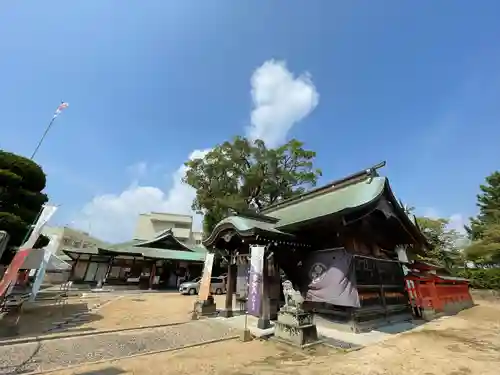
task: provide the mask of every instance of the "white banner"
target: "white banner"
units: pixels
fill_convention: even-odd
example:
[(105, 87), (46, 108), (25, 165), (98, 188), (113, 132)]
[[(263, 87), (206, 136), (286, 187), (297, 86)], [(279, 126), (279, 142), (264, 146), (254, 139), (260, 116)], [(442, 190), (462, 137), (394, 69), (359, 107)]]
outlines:
[(42, 229), (45, 225), (51, 218), (58, 208), (57, 206), (48, 205), (44, 205), (42, 210), (36, 222), (33, 226), (33, 229), (28, 239), (19, 249), (31, 249), (35, 244), (42, 231)]
[(214, 253), (207, 253), (206, 255), (199, 291), (199, 300), (207, 300), (210, 293), (211, 276), (213, 267), (214, 257)]
[[(43, 250), (37, 250), (39, 251), (43, 251), (44, 253), (43, 259), (41, 261), (38, 266), (34, 267), (31, 271), (35, 271), (36, 277), (32, 287), (32, 293), (30, 297), (31, 302), (35, 300), (36, 296), (40, 289), (44, 279), (47, 268), (52, 256), (57, 250), (59, 246), (60, 242), (60, 237), (57, 235), (51, 235), (49, 243)], [(38, 272), (35, 270), (38, 269)]]

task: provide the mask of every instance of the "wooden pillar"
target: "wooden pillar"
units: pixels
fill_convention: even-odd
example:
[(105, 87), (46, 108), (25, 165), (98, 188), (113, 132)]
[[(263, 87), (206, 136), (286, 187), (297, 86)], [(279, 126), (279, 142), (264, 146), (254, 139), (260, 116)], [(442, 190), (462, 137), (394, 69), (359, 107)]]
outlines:
[(68, 281), (73, 281), (71, 280), (74, 276), (75, 269), (80, 257), (80, 255), (78, 255), (76, 259), (77, 260), (74, 260), (72, 265), (70, 273), (68, 277)]
[(90, 255), (88, 261), (87, 259), (87, 263), (83, 278), (83, 282), (86, 282), (86, 276), (89, 269), (92, 258), (92, 255)]
[(153, 288), (153, 284), (156, 272), (156, 261), (154, 261), (151, 268), (149, 282), (149, 289), (151, 290)]
[(224, 309), (221, 311), (220, 316), (228, 318), (233, 316), (233, 297), (235, 290), (237, 267), (231, 259), (229, 266), (228, 264), (227, 287)]
[(107, 270), (103, 282), (102, 280), (102, 285), (104, 286), (111, 271), (112, 266), (113, 264), (114, 258), (115, 257), (111, 256), (109, 261), (108, 262)]

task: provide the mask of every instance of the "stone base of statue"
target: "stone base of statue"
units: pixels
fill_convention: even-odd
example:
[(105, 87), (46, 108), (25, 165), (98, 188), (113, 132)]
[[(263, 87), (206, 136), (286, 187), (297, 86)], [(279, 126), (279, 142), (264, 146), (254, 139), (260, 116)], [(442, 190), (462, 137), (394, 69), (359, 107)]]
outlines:
[(288, 309), (284, 308), (279, 311), (275, 325), (274, 339), (286, 343), (293, 345), (297, 347), (304, 348), (321, 343), (321, 340), (319, 340), (316, 326), (313, 322), (313, 317), (310, 313), (294, 309)]
[(203, 316), (215, 315), (217, 312), (216, 308), (216, 304), (213, 298), (213, 296), (208, 296), (207, 300), (197, 300), (194, 304), (192, 319), (195, 320), (194, 316), (196, 315), (196, 318)]

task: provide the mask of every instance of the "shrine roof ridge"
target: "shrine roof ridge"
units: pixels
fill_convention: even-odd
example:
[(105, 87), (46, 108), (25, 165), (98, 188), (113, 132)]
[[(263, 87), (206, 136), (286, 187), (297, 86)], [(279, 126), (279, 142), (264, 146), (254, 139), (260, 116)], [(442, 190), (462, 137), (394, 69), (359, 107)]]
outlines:
[(386, 160), (370, 167), (329, 183), (320, 187), (308, 191), (298, 196), (294, 197), (278, 202), (266, 207), (259, 212), (262, 214), (271, 213), (286, 206), (297, 204), (307, 199), (310, 199), (322, 194), (336, 190), (354, 184), (358, 183), (369, 178), (378, 176), (377, 170), (384, 167), (386, 164)]

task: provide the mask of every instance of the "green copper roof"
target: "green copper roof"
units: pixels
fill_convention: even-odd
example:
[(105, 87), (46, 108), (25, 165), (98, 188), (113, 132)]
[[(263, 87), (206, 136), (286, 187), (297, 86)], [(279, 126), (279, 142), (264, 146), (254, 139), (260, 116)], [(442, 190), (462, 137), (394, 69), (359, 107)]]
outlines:
[(97, 255), (99, 254), (99, 249), (95, 247), (89, 247), (85, 248), (66, 248), (62, 250), (65, 254), (68, 253), (82, 254)]
[(150, 248), (145, 247), (143, 248), (135, 248), (141, 251), (142, 255), (147, 258), (160, 259), (178, 260), (189, 261), (193, 261), (204, 262), (206, 255), (206, 253), (198, 252), (194, 252), (174, 250), (169, 250)]
[(198, 251), (186, 251), (167, 249), (160, 249), (144, 247), (127, 247), (129, 248), (111, 249), (100, 249), (84, 248), (76, 248), (63, 250), (65, 254), (71, 253), (95, 255), (108, 255), (118, 256), (123, 255), (138, 256), (142, 256), (146, 258), (170, 260), (199, 261), (201, 262), (205, 260), (206, 252)]
[(271, 208), (263, 211), (265, 215), (280, 219), (274, 228), (284, 228), (291, 225), (334, 214), (347, 210), (359, 207), (370, 203), (379, 197), (383, 192), (387, 182), (386, 177), (374, 177), (337, 189), (332, 185), (332, 190), (323, 192), (321, 194), (310, 196), (305, 195), (303, 199), (295, 200), (282, 206), (278, 205), (275, 209)]
[(193, 252), (204, 253), (204, 254), (208, 252), (208, 251), (205, 246), (201, 245), (195, 245), (194, 247), (190, 247), (190, 248)]
[(191, 246), (185, 245), (175, 238), (171, 230), (167, 230), (158, 234), (152, 240), (136, 240), (95, 248), (73, 248), (64, 250), (65, 253), (97, 255), (113, 255), (117, 256), (121, 255), (142, 256), (155, 259), (195, 261), (204, 261), (207, 251), (205, 247), (201, 245)]
[(147, 247), (163, 249), (170, 250), (193, 251), (191, 247), (182, 243), (174, 235), (170, 229), (157, 233), (153, 239), (147, 240), (133, 240), (125, 242), (104, 246), (99, 247), (106, 250), (117, 250), (126, 249), (132, 247)]
[(212, 247), (222, 233), (229, 229), (234, 229), (241, 236), (256, 236), (261, 233), (266, 235), (266, 237), (272, 237), (278, 239), (286, 239), (291, 240), (295, 238), (295, 236), (291, 234), (283, 232), (275, 228), (276, 220), (268, 220), (264, 218), (260, 220), (256, 218), (251, 218), (243, 216), (229, 216), (218, 223), (208, 238), (203, 241), (205, 245)]
[(278, 234), (285, 234), (276, 229), (275, 228), (275, 224), (271, 222), (267, 222), (255, 219), (239, 216), (231, 216), (222, 220), (218, 225), (230, 224), (238, 230), (238, 231), (243, 232), (250, 231), (254, 229), (260, 229), (265, 231), (274, 232)]

